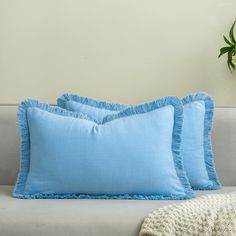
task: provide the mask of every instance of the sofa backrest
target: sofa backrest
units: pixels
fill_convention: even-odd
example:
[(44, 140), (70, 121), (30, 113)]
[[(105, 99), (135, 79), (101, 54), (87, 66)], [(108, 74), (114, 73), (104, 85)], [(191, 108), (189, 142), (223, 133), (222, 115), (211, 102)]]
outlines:
[[(226, 186), (235, 185), (236, 187), (236, 107), (217, 107), (215, 110), (214, 122), (213, 137), (213, 146), (214, 150), (216, 167), (222, 184)], [(19, 140), (17, 122), (16, 116), (17, 110), (17, 106), (11, 105), (1, 105), (0, 108), (0, 184), (5, 185), (10, 185), (15, 184), (18, 169), (19, 151)]]

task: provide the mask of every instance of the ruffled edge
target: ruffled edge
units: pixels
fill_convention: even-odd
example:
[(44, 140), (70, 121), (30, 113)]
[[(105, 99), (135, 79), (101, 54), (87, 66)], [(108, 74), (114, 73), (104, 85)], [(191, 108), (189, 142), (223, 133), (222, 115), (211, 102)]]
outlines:
[(125, 104), (120, 104), (108, 102), (100, 100), (96, 100), (91, 98), (82, 96), (76, 94), (72, 94), (66, 93), (57, 99), (57, 104), (59, 107), (66, 108), (66, 102), (71, 101), (77, 102), (82, 104), (98, 108), (113, 111), (120, 111), (130, 106)]
[(195, 190), (216, 190), (221, 188), (221, 183), (220, 185), (219, 179), (216, 172), (213, 154), (211, 136), (212, 129), (213, 125), (214, 103), (213, 98), (206, 93), (202, 92), (198, 92), (200, 93), (195, 93), (187, 96), (182, 99), (182, 101), (183, 105), (198, 101), (204, 101), (205, 105), (205, 109), (204, 128), (204, 158), (207, 171), (209, 179), (212, 183), (212, 185), (193, 186), (191, 187)]
[(100, 124), (101, 125), (116, 119), (133, 115), (144, 113), (170, 105), (174, 106), (174, 121), (172, 145), (173, 158), (177, 175), (183, 187), (184, 194), (174, 195), (164, 195), (156, 194), (152, 195), (140, 194), (104, 195), (72, 194), (43, 194), (39, 193), (31, 194), (25, 193), (24, 190), (29, 170), (30, 160), (30, 137), (27, 116), (27, 109), (30, 107), (35, 107), (55, 114), (88, 120), (99, 124), (97, 121), (81, 113), (72, 112), (59, 107), (53, 107), (46, 103), (43, 103), (37, 100), (29, 99), (24, 101), (19, 105), (18, 112), (18, 124), (20, 132), (20, 167), (18, 176), (15, 187), (12, 195), (17, 198), (31, 199), (48, 198), (80, 198), (103, 199), (132, 199), (167, 200), (172, 200), (189, 199), (195, 196), (191, 188), (186, 174), (184, 170), (182, 157), (180, 153), (180, 149), (183, 118), (183, 107), (181, 101), (176, 97), (164, 97), (150, 102), (135, 106), (132, 106), (116, 114), (106, 116)]

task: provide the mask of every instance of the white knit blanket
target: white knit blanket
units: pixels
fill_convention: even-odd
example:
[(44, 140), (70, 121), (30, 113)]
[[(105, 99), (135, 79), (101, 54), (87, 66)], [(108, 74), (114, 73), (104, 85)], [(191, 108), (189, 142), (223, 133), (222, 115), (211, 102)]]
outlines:
[(155, 210), (146, 217), (142, 225), (139, 236), (187, 236), (236, 236), (236, 190), (235, 192), (222, 194), (213, 194), (204, 196), (199, 198), (176, 204), (174, 204)]

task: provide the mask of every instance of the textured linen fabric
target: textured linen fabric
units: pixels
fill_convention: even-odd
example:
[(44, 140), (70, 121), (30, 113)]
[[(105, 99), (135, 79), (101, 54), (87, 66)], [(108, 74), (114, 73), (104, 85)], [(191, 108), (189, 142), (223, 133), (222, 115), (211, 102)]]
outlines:
[(213, 153), (211, 139), (211, 135), (213, 119), (214, 106), (213, 99), (208, 95), (204, 93), (198, 93), (191, 95), (187, 96), (182, 99), (182, 102), (184, 106), (184, 115), (183, 130), (181, 148), (181, 152), (183, 156), (184, 166), (193, 189), (206, 190), (215, 189), (219, 189), (220, 185), (218, 177), (216, 173), (215, 166), (213, 158)]
[[(185, 97), (181, 100), (184, 106), (183, 135), (181, 145), (181, 152), (183, 156), (184, 166), (192, 188), (196, 190), (202, 190), (219, 189), (220, 185), (218, 177), (216, 173), (213, 157), (213, 153), (211, 145), (211, 135), (213, 114), (214, 108), (213, 100), (207, 93), (196, 93)], [(58, 100), (58, 105), (66, 109), (73, 111), (81, 112), (90, 116), (100, 121), (107, 115), (116, 113), (122, 110), (127, 109), (128, 105), (110, 103), (96, 100), (71, 94), (63, 94)]]
[(180, 150), (183, 106), (176, 97), (167, 97), (155, 101), (130, 108), (112, 116), (105, 117), (102, 123), (97, 123), (93, 120), (79, 113), (75, 113), (34, 100), (26, 100), (20, 105), (18, 117), (21, 136), (21, 161), (20, 170), (14, 193), (14, 197), (25, 198), (104, 198), (145, 199), (184, 199), (194, 197), (182, 165), (182, 158), (179, 154)]
[(171, 235), (182, 236), (232, 236), (236, 235), (236, 191), (231, 193), (207, 195), (197, 199), (191, 200), (178, 204), (169, 205), (158, 209), (149, 214), (145, 219), (142, 225), (139, 236), (156, 236), (158, 235), (167, 236)]
[(65, 94), (58, 98), (57, 100), (57, 104), (58, 106), (71, 111), (84, 113), (85, 114), (95, 119), (99, 122), (101, 122), (105, 116), (115, 114), (131, 106), (129, 105), (123, 104), (119, 104), (108, 102), (97, 100), (90, 98), (74, 94)]
[(71, 100), (67, 102), (66, 102), (64, 108), (71, 111), (77, 112), (81, 112), (89, 116), (90, 117), (95, 117), (98, 122), (102, 122), (102, 121), (105, 116), (115, 114), (124, 109), (127, 108), (125, 105), (124, 106), (120, 106), (121, 110), (109, 110), (102, 108), (92, 107), (92, 109), (91, 110), (91, 106), (85, 104), (79, 103)]
[[(216, 169), (221, 181), (222, 185), (227, 186), (236, 186), (235, 170), (236, 162), (236, 144), (235, 146), (236, 138), (236, 127), (235, 123), (236, 117), (236, 107), (216, 107), (214, 111), (214, 125), (213, 129), (212, 138), (214, 154), (214, 159), (216, 163)], [(17, 106), (0, 106), (0, 137), (2, 137), (0, 143), (0, 148), (1, 152), (0, 157), (0, 184), (5, 185), (11, 185), (15, 184), (17, 174), (18, 170), (19, 156), (19, 142), (17, 122), (16, 111), (17, 113)]]
[(205, 105), (204, 101), (195, 101), (184, 105), (184, 114), (183, 135), (182, 149), (181, 149), (184, 160), (185, 169), (192, 186), (199, 186), (203, 185), (206, 186), (211, 185), (208, 175), (207, 170), (205, 163), (204, 156), (204, 125), (205, 109)]

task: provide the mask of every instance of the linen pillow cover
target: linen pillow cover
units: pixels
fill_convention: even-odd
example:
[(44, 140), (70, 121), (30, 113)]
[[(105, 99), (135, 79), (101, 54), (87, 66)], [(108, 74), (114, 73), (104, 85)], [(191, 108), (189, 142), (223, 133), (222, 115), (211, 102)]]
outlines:
[(219, 189), (221, 186), (217, 175), (213, 158), (213, 153), (211, 139), (211, 135), (213, 120), (214, 105), (213, 100), (208, 94), (204, 93), (197, 93), (190, 95), (183, 98), (182, 101), (184, 108), (184, 117), (181, 150), (182, 156), (183, 154), (184, 166), (188, 177), (193, 189), (198, 190), (210, 190)]
[(20, 169), (13, 196), (20, 198), (107, 198), (130, 199), (187, 199), (194, 196), (184, 170), (180, 150), (183, 109), (181, 102), (175, 97), (166, 97), (148, 103), (128, 108), (116, 114), (106, 116), (99, 122), (81, 113), (72, 112), (58, 107), (54, 107), (36, 100), (24, 100), (19, 107), (18, 115), (21, 143)]
[[(220, 184), (216, 172), (213, 158), (213, 154), (211, 140), (212, 121), (214, 108), (213, 100), (207, 93), (195, 93), (183, 98), (182, 101), (184, 108), (183, 138), (181, 145), (182, 146), (181, 151), (183, 156), (185, 169), (191, 185), (194, 190), (211, 190), (220, 188)], [(116, 104), (92, 99), (73, 94), (64, 94), (57, 100), (58, 106), (73, 111), (78, 111), (86, 114), (100, 121), (107, 115), (116, 113), (130, 106), (128, 105)]]

